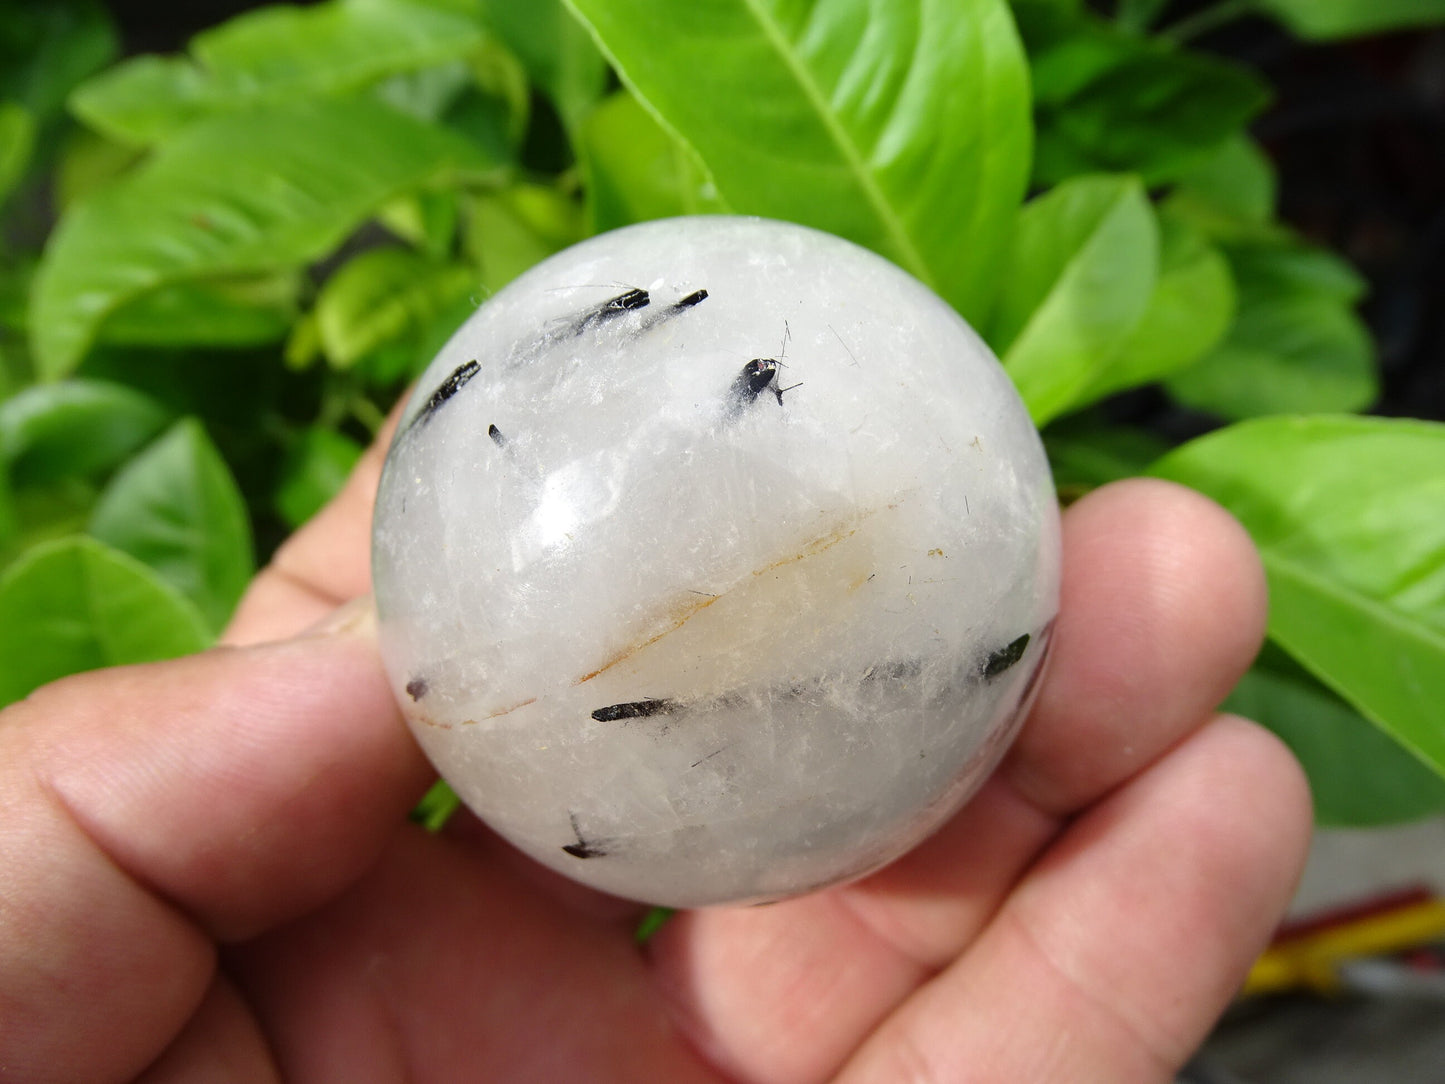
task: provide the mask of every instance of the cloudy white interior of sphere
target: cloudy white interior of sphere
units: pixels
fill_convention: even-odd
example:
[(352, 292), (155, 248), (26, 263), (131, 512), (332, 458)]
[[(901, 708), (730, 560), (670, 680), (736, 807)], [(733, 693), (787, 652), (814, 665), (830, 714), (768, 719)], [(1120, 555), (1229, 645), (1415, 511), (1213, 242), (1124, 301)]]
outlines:
[(422, 746), (465, 801), (497, 831), (543, 863), (606, 891), (681, 906), (776, 897), (862, 874), (916, 843), (976, 787), (1005, 746), (1044, 651), (1058, 593), (1058, 522), (1051, 481), (1039, 439), (1003, 372), (971, 330), (940, 300), (894, 266), (850, 244), (797, 226), (719, 217), (654, 222), (593, 239), (540, 264), (480, 307), (422, 376), (399, 429), (378, 494), (373, 560), (384, 660)]

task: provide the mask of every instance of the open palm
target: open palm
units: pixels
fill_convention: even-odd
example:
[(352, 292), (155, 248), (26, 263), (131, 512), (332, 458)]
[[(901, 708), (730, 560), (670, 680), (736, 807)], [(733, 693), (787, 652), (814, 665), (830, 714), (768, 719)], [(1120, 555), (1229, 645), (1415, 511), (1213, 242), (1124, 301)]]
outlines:
[(175, 662), (81, 675), (43, 689), (2, 716), (0, 749), (0, 1080), (558, 1082), (1167, 1081), (1227, 1002), (1289, 897), (1309, 832), (1308, 792), (1289, 753), (1257, 726), (1212, 712), (1257, 650), (1265, 608), (1262, 574), (1245, 535), (1212, 503), (1169, 484), (1134, 480), (1097, 491), (1066, 512), (1063, 600), (1048, 674), (1020, 741), (976, 800), (902, 861), (856, 884), (765, 907), (680, 914), (642, 949), (631, 936), (642, 908), (581, 889), (530, 863), (465, 814), (435, 837), (404, 821), (431, 774), (398, 715), (377, 661), (365, 602), (325, 615), (368, 591), (367, 534), (380, 453), (373, 449), (339, 498), (287, 544), (250, 590), (223, 649)]

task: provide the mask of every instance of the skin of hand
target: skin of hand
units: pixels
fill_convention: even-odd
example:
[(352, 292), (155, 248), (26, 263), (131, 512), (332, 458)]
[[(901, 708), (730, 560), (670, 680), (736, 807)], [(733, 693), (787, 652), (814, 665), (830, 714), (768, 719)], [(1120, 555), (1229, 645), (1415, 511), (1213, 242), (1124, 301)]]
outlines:
[(435, 837), (404, 820), (432, 775), (400, 718), (376, 656), (369, 603), (368, 527), (382, 451), (371, 450), (343, 492), (280, 551), (246, 596), (222, 648), (171, 662), (83, 674), (51, 684), (0, 715), (0, 1081), (405, 1081), (776, 1082), (1166, 1082), (1209, 1030), (1288, 903), (1311, 831), (1308, 789), (1288, 750), (1260, 727), (1213, 711), (1258, 650), (1267, 606), (1260, 563), (1241, 527), (1205, 498), (1163, 482), (1136, 479), (1098, 489), (1065, 512), (1063, 597), (1048, 674), (1020, 739), (982, 792), (935, 836), (889, 868), (854, 884), (764, 907), (680, 913), (642, 949), (631, 937), (642, 908), (577, 887), (520, 856), (465, 813)]

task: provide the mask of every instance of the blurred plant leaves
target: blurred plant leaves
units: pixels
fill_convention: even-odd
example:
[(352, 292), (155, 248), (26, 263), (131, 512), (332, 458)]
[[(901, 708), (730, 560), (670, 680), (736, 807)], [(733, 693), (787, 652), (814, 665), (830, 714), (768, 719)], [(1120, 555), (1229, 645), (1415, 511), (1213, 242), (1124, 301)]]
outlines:
[(1338, 416), (1257, 418), (1202, 437), (1163, 457), (1151, 473), (1190, 485), (1223, 504), (1247, 527), (1263, 557), (1271, 589), (1269, 635), (1303, 666), (1438, 773), (1445, 776), (1445, 729), (1439, 710), (1445, 699), (1445, 476), (1445, 426), (1408, 420)]
[(1356, 273), (1339, 258), (1320, 250), (1295, 243), (1229, 250), (1238, 293), (1238, 317), (1219, 347), (1196, 364), (1167, 377), (1166, 387), (1184, 405), (1234, 420), (1268, 414), (1345, 412), (1365, 409), (1376, 399), (1379, 391), (1372, 338), (1352, 307), (1364, 286)]
[(1063, 419), (1047, 428), (1043, 436), (1056, 486), (1061, 499), (1067, 503), (1102, 485), (1144, 473), (1152, 463), (1169, 450), (1167, 442), (1145, 430), (1106, 422), (1086, 412)]
[(171, 658), (203, 649), (213, 639), (200, 614), (179, 592), (142, 563), (91, 538), (71, 537), (33, 547), (0, 575), (0, 658), (0, 706), (20, 699), (44, 683), (69, 674), (103, 667)]
[(470, 207), (470, 228), (467, 232), (465, 245), (468, 255), (481, 267), (481, 281), (485, 294), (495, 292), (541, 260), (581, 240), (586, 234), (581, 207), (571, 195), (553, 186), (523, 183), (493, 194), (481, 193), (473, 198)]
[[(518, 56), (536, 84), (547, 94), (568, 132), (575, 133), (596, 101), (602, 96), (608, 78), (607, 63), (589, 35), (559, 0), (528, 0), (524, 4), (511, 0), (477, 0), (488, 27)], [(673, 8), (665, 10), (654, 9), (648, 17), (659, 25), (672, 17)]]
[(1222, 143), (1213, 154), (1179, 177), (1179, 183), (1162, 206), (1172, 214), (1189, 220), (1213, 239), (1220, 241), (1267, 240), (1281, 236), (1282, 229), (1274, 220), (1277, 197), (1277, 178), (1272, 164), (1256, 144), (1245, 136), (1237, 135)]
[(870, 247), (911, 272), (975, 322), (987, 312), (1028, 174), (1031, 134), (1026, 61), (1005, 0), (905, 0), (880, 6), (861, 0), (827, 0), (803, 6), (771, 0), (708, 0), (669, 6), (666, 19), (647, 0), (568, 0), (586, 22), (632, 92), (700, 156), (724, 201), (736, 211), (808, 224)]
[(110, 62), (118, 50), (116, 34), (105, 6), (97, 0), (47, 0), (43, 2), (11, 2), (0, 5), (0, 98), (18, 103), (28, 111), (41, 130), (59, 120), (67, 97), (78, 83)]
[(712, 181), (691, 149), (671, 134), (626, 90), (620, 90), (603, 101), (589, 116), (581, 132), (588, 210), (594, 232), (602, 232), (642, 221), (683, 215), (726, 212), (727, 206), (717, 195)]
[(1141, 31), (1148, 28), (1168, 4), (1171, 0), (1118, 0), (1115, 17), (1121, 28), (1135, 32)]
[(1160, 216), (1160, 272), (1145, 313), (1133, 330), (1119, 343), (1105, 365), (1098, 369), (1094, 379), (1076, 397), (1077, 405), (1133, 387), (1161, 379), (1198, 361), (1219, 343), (1233, 324), (1236, 310), (1236, 290), (1228, 260), (1193, 227), (1173, 216)]
[(1309, 776), (1317, 824), (1335, 827), (1369, 827), (1410, 821), (1445, 810), (1445, 780), (1427, 768), (1271, 643), (1221, 707), (1267, 725), (1289, 745)]
[(1279, 20), (1295, 34), (1312, 40), (1331, 40), (1428, 25), (1445, 20), (1445, 0), (1253, 0), (1254, 6)]
[(1004, 265), (1003, 286), (996, 311), (984, 337), (998, 353), (1038, 426), (1084, 402), (1090, 387), (1148, 311), (1158, 278), (1158, 229), (1153, 211), (1140, 183), (1133, 177), (1091, 176), (1068, 181), (1028, 204), (1020, 217), (1011, 252)]
[(281, 476), (275, 495), (275, 505), (287, 525), (293, 529), (303, 524), (340, 490), (363, 452), (362, 445), (339, 433), (317, 426), (311, 426), (304, 430), (289, 450), (282, 467)]
[(303, 276), (292, 270), (258, 277), (174, 283), (140, 296), (120, 309), (102, 325), (100, 337), (104, 342), (124, 345), (194, 347), (241, 347), (279, 341), (288, 332), (297, 315)]
[(353, 258), (326, 281), (318, 298), (315, 309), (322, 348), (333, 368), (348, 368), (386, 344), (418, 341), (436, 317), (462, 299), (477, 294), (478, 280), (476, 270), (464, 264), (437, 261), (410, 249), (388, 246), (369, 250)]
[(0, 101), (0, 204), (4, 203), (24, 173), (30, 161), (35, 135), (33, 117), (27, 109), (14, 102)]
[(483, 41), (484, 32), (475, 20), (411, 0), (332, 0), (311, 6), (273, 5), (256, 9), (196, 36), (190, 43), (191, 57), (142, 56), (123, 62), (77, 88), (70, 107), (86, 123), (116, 140), (142, 144), (157, 143), (187, 124), (214, 113), (354, 91), (398, 73), (431, 67), (466, 55)]
[(254, 572), (251, 536), (244, 500), (226, 464), (198, 421), (189, 417), (176, 423), (169, 431), (124, 466), (105, 488), (90, 517), (89, 534), (141, 561), (193, 603), (214, 635), (221, 631)]
[(110, 471), (156, 435), (169, 420), (169, 414), (159, 403), (141, 392), (120, 384), (97, 380), (75, 379), (26, 388), (0, 403), (0, 462), (17, 485), (35, 485), (69, 476), (89, 477)]
[(74, 368), (115, 309), (152, 291), (188, 280), (276, 273), (327, 254), (375, 209), (404, 192), (434, 184), (488, 178), (496, 165), (467, 140), (368, 100), (332, 100), (220, 115), (191, 126), (167, 142), (141, 169), (74, 207), (61, 221), (46, 250), (32, 298), (30, 331), (40, 377), (53, 380)]
[(1031, 56), (1037, 139), (1033, 176), (1036, 183), (1051, 184), (1091, 172), (1134, 172), (1150, 185), (1174, 180), (1208, 157), (1237, 133), (1268, 102), (1268, 88), (1251, 70), (1217, 57), (1176, 49), (1127, 31), (1093, 14), (1023, 5), (1019, 22)]

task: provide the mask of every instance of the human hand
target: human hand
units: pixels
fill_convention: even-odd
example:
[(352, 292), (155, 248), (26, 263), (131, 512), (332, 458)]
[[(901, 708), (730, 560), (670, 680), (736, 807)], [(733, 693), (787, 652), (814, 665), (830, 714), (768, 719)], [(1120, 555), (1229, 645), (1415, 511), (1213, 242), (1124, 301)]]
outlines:
[(1289, 898), (1309, 835), (1309, 796), (1293, 758), (1262, 729), (1212, 712), (1255, 653), (1266, 607), (1260, 566), (1242, 530), (1204, 498), (1162, 482), (1130, 481), (1099, 490), (1066, 511), (1063, 601), (1040, 698), (1016, 746), (976, 799), (930, 840), (886, 870), (852, 885), (765, 907), (681, 913), (640, 951), (631, 937), (642, 908), (581, 889), (526, 860), (464, 813), (437, 837), (403, 821), (431, 774), (398, 715), (375, 655), (368, 609), (355, 603), (298, 636), (336, 605), (368, 591), (367, 532), (381, 452), (373, 449), (341, 496), (291, 541), (253, 585), (228, 637), (232, 646), (173, 662), (79, 675), (47, 687), (0, 716), (0, 1079), (22, 1081), (610, 1081), (627, 1082), (1168, 1081), (1222, 1010)]

